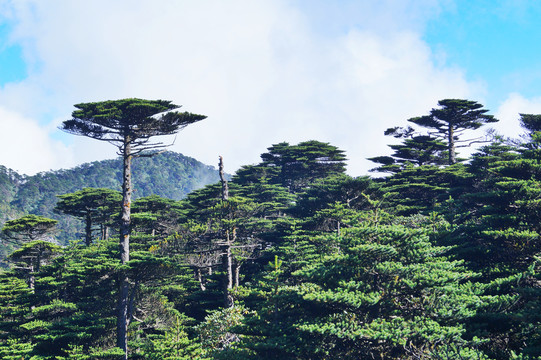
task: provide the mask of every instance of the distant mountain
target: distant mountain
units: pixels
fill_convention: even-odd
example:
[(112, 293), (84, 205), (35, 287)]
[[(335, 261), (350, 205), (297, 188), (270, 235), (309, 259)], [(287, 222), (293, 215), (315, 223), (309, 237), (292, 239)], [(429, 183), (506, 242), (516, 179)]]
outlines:
[[(45, 172), (39, 173), (33, 176), (24, 176), (0, 165), (0, 226), (7, 220), (19, 217), (25, 214), (35, 214), (58, 219), (60, 228), (59, 239), (62, 242), (73, 238), (73, 232), (81, 231), (79, 222), (72, 218), (52, 213), (57, 201), (56, 195), (74, 192), (86, 187), (107, 188), (121, 191), (122, 166), (121, 159), (114, 159), (87, 163), (71, 169)], [(137, 158), (133, 160), (132, 172), (133, 176), (134, 199), (154, 194), (176, 200), (182, 199), (191, 191), (212, 183), (219, 181), (219, 175), (217, 170), (194, 159), (175, 152), (165, 152), (152, 157)]]
[(18, 188), (25, 178), (16, 172), (1, 165), (0, 166), (0, 224), (3, 224), (6, 220), (14, 218), (19, 214), (19, 211), (12, 206), (11, 203), (14, 199), (17, 193)]

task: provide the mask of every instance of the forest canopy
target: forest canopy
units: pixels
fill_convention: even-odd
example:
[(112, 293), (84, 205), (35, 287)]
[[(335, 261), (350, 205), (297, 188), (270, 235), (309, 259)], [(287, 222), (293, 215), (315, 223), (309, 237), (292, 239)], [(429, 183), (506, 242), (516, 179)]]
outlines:
[[(155, 164), (152, 171), (133, 172), (135, 193), (144, 188), (130, 203), (130, 223), (121, 225), (121, 209), (127, 205), (119, 192), (121, 177), (110, 169), (110, 182), (119, 184), (116, 188), (91, 183), (39, 201), (54, 204), (48, 213), (43, 213), (18, 190), (23, 180), (6, 170), (2, 190), (8, 197), (0, 204), (4, 221), (2, 233), (6, 266), (0, 274), (0, 358), (5, 359), (517, 359), (528, 360), (541, 359), (541, 114), (520, 114), (517, 119), (526, 132), (520, 139), (508, 139), (489, 130), (486, 136), (468, 132), (487, 130), (496, 120), (483, 105), (471, 100), (443, 99), (429, 114), (407, 120), (381, 134), (396, 138), (401, 144), (390, 144), (392, 154), (371, 157), (385, 177), (352, 177), (346, 174), (346, 152), (331, 144), (315, 140), (270, 145), (257, 164), (246, 165), (227, 177), (227, 159), (218, 158), (211, 180), (184, 196), (170, 196), (174, 190), (159, 192), (162, 185), (188, 175), (196, 162), (186, 163), (186, 172), (179, 172), (172, 154)], [(118, 342), (119, 298), (126, 301), (126, 343)], [(129, 232), (130, 260), (120, 258), (121, 229)], [(48, 217), (61, 215), (80, 224), (78, 233)], [(479, 147), (468, 157), (459, 157), (457, 148), (474, 143)], [(145, 184), (139, 181), (159, 169), (162, 176)], [(12, 211), (10, 205), (27, 204)], [(87, 107), (80, 105), (74, 116)]]

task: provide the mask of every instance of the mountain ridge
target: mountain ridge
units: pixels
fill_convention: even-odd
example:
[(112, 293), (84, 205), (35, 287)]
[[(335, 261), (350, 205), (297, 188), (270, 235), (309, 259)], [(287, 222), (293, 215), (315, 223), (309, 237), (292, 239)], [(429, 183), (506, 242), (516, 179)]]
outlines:
[[(0, 227), (6, 221), (28, 214), (40, 215), (59, 220), (59, 240), (63, 242), (68, 241), (61, 233), (67, 233), (74, 230), (79, 233), (80, 224), (78, 220), (54, 213), (53, 209), (57, 201), (56, 195), (74, 192), (86, 187), (101, 188), (107, 188), (120, 191), (122, 174), (121, 158), (86, 163), (67, 169), (54, 170), (43, 172), (33, 175), (22, 175), (0, 164)], [(176, 152), (168, 151), (149, 157), (133, 158), (133, 195), (134, 199), (151, 195), (156, 195), (175, 200), (183, 199), (189, 192), (220, 180), (218, 170), (213, 166), (207, 165), (195, 159)]]

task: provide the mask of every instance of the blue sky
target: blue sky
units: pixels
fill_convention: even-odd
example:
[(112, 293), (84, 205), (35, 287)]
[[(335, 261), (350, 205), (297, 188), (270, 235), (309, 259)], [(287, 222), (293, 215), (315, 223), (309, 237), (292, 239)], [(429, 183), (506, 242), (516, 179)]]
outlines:
[(0, 144), (0, 164), (27, 174), (69, 167), (85, 162), (115, 157), (115, 149), (107, 144), (65, 134), (58, 130), (58, 125), (69, 117), (75, 103), (134, 97), (171, 100), (189, 111), (208, 115), (208, 119), (187, 128), (179, 134), (171, 149), (212, 165), (216, 165), (219, 154), (224, 156), (227, 171), (233, 172), (242, 165), (258, 162), (260, 154), (273, 143), (284, 141), (292, 143), (313, 139), (329, 142), (345, 150), (349, 159), (348, 172), (354, 176), (367, 174), (372, 165), (366, 158), (390, 153), (383, 132), (387, 127), (405, 125), (408, 118), (426, 114), (442, 98), (463, 98), (479, 101), (501, 120), (495, 127), (506, 136), (519, 135), (518, 113), (541, 113), (540, 79), (541, 3), (537, 1), (367, 0), (208, 0), (204, 1), (130, 0), (97, 0), (84, 2), (65, 0), (0, 0)]
[(10, 43), (9, 38), (9, 34), (12, 28), (7, 24), (0, 24), (0, 84), (4, 84), (23, 80), (27, 76), (25, 63), (22, 52), (22, 47), (16, 44)]
[(504, 101), (509, 92), (519, 92), (526, 97), (539, 96), (539, 82), (541, 78), (541, 63), (539, 59), (540, 51), (537, 45), (541, 40), (541, 1), (480, 1), (458, 1), (437, 16), (429, 20), (423, 37), (433, 50), (445, 52), (447, 64), (454, 64), (465, 70), (467, 77), (487, 82), (487, 99), (494, 104)]

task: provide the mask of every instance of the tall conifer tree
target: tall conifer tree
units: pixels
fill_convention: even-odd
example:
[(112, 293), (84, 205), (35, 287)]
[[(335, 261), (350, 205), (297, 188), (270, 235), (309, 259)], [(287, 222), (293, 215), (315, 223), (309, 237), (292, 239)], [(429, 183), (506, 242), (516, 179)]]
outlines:
[(486, 115), (488, 109), (483, 109), (483, 105), (474, 101), (458, 99), (445, 99), (438, 102), (439, 108), (431, 110), (429, 115), (414, 118), (407, 120), (418, 125), (432, 130), (434, 136), (446, 142), (448, 147), (449, 166), (457, 162), (456, 151), (456, 147), (468, 146), (473, 142), (479, 142), (480, 139), (472, 139), (468, 140), (460, 139), (460, 136), (467, 130), (474, 130), (479, 128), (486, 123), (491, 123), (499, 121), (491, 115)]
[[(172, 111), (181, 107), (169, 101), (161, 100), (147, 100), (132, 98), (120, 100), (89, 103), (83, 103), (75, 105), (77, 109), (72, 114), (72, 119), (63, 122), (61, 129), (69, 133), (108, 142), (116, 146), (119, 154), (123, 160), (122, 205), (120, 233), (120, 257), (123, 265), (129, 261), (129, 241), (131, 222), (130, 212), (132, 191), (131, 170), (131, 162), (133, 157), (142, 156), (150, 156), (149, 151), (163, 148), (169, 145), (160, 142), (150, 141), (153, 136), (174, 134), (186, 126), (206, 118), (206, 116), (183, 112)], [(121, 280), (117, 327), (117, 344), (125, 353), (127, 360), (127, 338), (129, 287), (129, 280), (126, 274)]]

